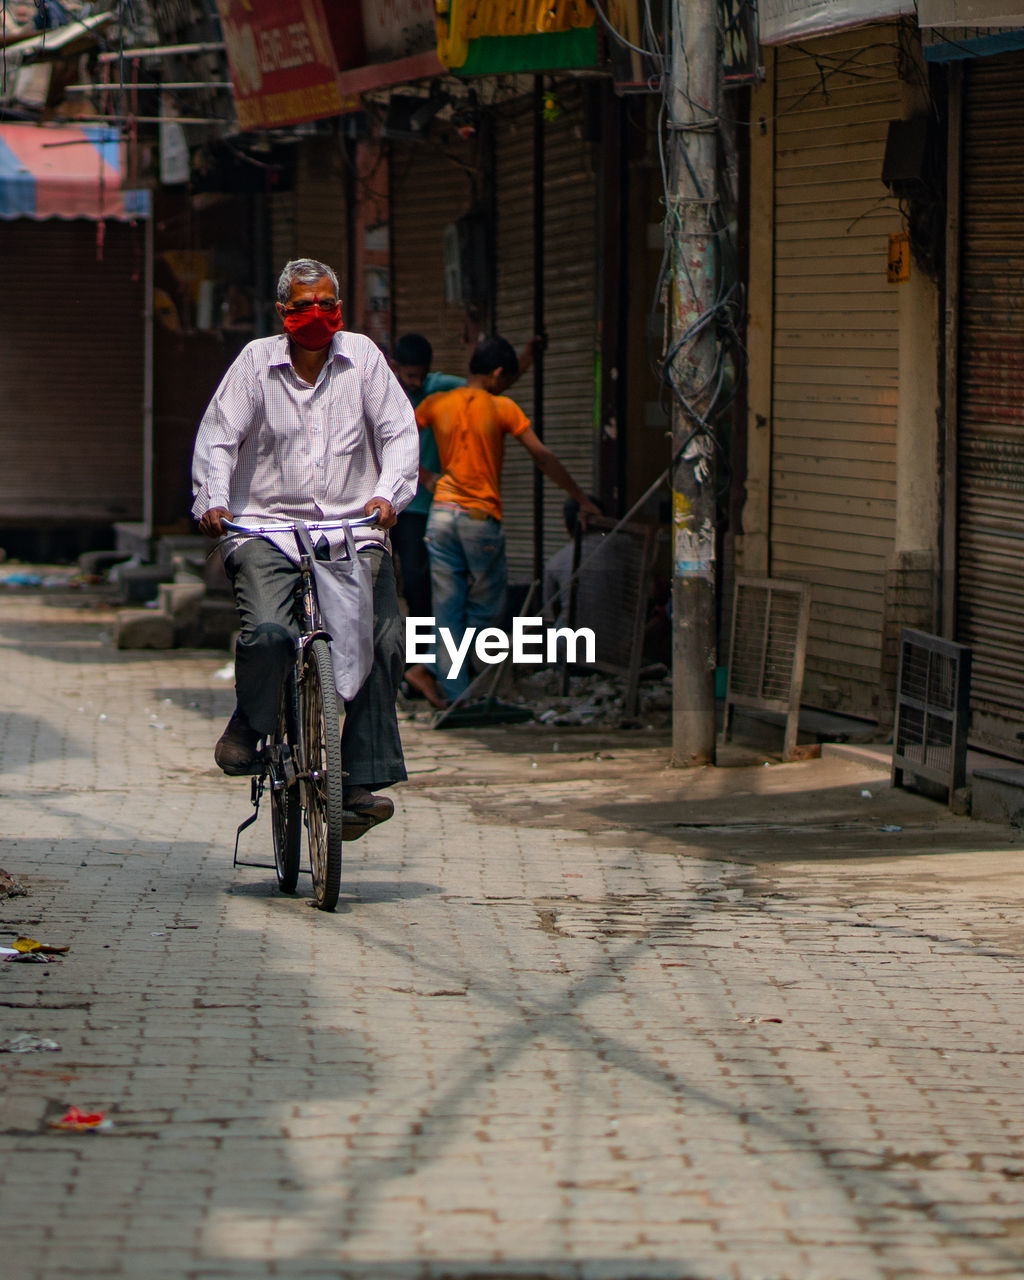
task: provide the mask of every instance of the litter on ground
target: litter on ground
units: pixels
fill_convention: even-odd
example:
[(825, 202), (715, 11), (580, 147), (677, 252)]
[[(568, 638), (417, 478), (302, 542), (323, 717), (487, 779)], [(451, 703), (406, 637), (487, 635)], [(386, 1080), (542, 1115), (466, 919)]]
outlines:
[(60, 1119), (50, 1122), (50, 1127), (56, 1129), (77, 1132), (92, 1132), (113, 1129), (113, 1123), (106, 1117), (106, 1113), (101, 1111), (92, 1113), (83, 1112), (76, 1106), (71, 1106)]
[(40, 952), (44, 954), (57, 955), (67, 953), (70, 949), (70, 945), (59, 945), (44, 943), (25, 936), (17, 936), (12, 945), (15, 950), (22, 953)]
[(27, 1032), (21, 1032), (4, 1040), (0, 1040), (0, 1053), (23, 1053), (37, 1051), (60, 1051), (61, 1045), (53, 1040), (39, 1037)]
[(0, 868), (0, 900), (27, 895), (28, 891), (14, 876)]

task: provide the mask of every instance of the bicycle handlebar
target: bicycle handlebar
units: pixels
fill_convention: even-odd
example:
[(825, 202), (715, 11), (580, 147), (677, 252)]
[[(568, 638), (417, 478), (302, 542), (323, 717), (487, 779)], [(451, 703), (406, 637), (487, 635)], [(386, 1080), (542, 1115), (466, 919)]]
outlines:
[[(247, 526), (238, 524), (232, 521), (222, 520), (222, 527), (234, 533), (261, 535), (294, 532), (299, 522), (293, 521), (273, 525)], [(346, 520), (302, 523), (306, 523), (306, 528), (311, 531), (320, 532), (348, 528), (372, 526), (379, 523), (378, 515), (376, 514)]]

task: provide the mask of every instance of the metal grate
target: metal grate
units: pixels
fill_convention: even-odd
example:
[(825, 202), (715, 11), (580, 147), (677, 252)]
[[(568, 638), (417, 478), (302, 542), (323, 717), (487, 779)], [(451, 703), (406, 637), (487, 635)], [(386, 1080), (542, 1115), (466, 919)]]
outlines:
[(900, 638), (892, 780), (894, 786), (903, 787), (905, 772), (945, 787), (950, 802), (954, 791), (965, 785), (971, 663), (971, 649), (916, 630), (903, 629)]
[(786, 716), (783, 759), (792, 759), (795, 753), (810, 605), (810, 589), (807, 584), (768, 579), (736, 578), (725, 714), (720, 742), (728, 742), (732, 712), (738, 706), (748, 710), (782, 713)]
[[(634, 717), (637, 709), (639, 676), (643, 653), (643, 635), (659, 532), (658, 527), (633, 523), (621, 524), (608, 517), (588, 517), (586, 533), (575, 535), (572, 565), (573, 580), (569, 601), (569, 627), (590, 627), (596, 635), (596, 668), (626, 677), (623, 710), (625, 718)], [(568, 688), (568, 669), (563, 669), (563, 690)]]

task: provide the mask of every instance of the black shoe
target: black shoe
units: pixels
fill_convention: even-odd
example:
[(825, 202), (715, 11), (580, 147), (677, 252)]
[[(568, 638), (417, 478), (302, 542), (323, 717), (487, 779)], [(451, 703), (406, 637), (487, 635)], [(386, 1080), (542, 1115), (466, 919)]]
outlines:
[(244, 776), (258, 772), (260, 768), (258, 746), (260, 735), (250, 727), (244, 715), (236, 709), (216, 745), (214, 754), (217, 765), (227, 774), (233, 776)]
[(342, 838), (349, 841), (358, 839), (374, 826), (391, 818), (394, 812), (393, 802), (387, 797), (373, 794), (365, 787), (353, 786), (344, 789), (343, 796), (344, 813), (343, 817)]

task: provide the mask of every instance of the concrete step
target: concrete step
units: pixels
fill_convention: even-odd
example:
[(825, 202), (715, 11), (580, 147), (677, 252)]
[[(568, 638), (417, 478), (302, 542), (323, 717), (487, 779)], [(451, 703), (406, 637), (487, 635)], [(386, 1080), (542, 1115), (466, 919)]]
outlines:
[(172, 582), (173, 573), (169, 566), (160, 566), (151, 564), (125, 565), (118, 565), (116, 577), (123, 601), (128, 605), (138, 604), (157, 599), (160, 584)]
[[(797, 741), (800, 745), (835, 743), (863, 743), (876, 741), (880, 735), (879, 727), (874, 722), (857, 720), (812, 708), (800, 707)], [(761, 750), (780, 750), (786, 723), (786, 715), (769, 710), (753, 710), (743, 707), (734, 707), (729, 740)]]
[(190, 583), (203, 582), (203, 562), (188, 555), (177, 553), (172, 560), (172, 567), (175, 583)]
[(200, 602), (194, 638), (184, 643), (194, 647), (231, 649), (233, 638), (240, 628), (240, 617), (232, 599), (207, 596)]
[(189, 582), (181, 582), (163, 583), (159, 585), (157, 597), (158, 611), (166, 613), (178, 620), (183, 620), (185, 615), (195, 615), (198, 611), (199, 605), (205, 595), (205, 587), (202, 582), (193, 581)]
[(114, 634), (116, 647), (123, 649), (167, 649), (176, 647), (229, 649), (240, 624), (239, 615), (232, 600), (206, 596), (202, 583), (160, 583), (158, 607), (142, 608), (122, 608), (117, 611)]
[(1024, 827), (1024, 767), (1007, 765), (974, 769), (971, 779), (971, 817), (979, 820), (1003, 823), (1018, 827)]
[(176, 556), (188, 557), (201, 562), (209, 552), (211, 545), (210, 540), (201, 534), (194, 535), (162, 535), (157, 538), (155, 546), (155, 560), (159, 564), (171, 567)]
[(118, 649), (170, 649), (175, 647), (175, 624), (171, 616), (156, 609), (127, 609), (118, 609), (114, 629), (114, 643)]
[(131, 557), (129, 552), (106, 549), (86, 552), (78, 556), (78, 565), (82, 575), (93, 576), (99, 576), (110, 570), (113, 566), (123, 563)]

